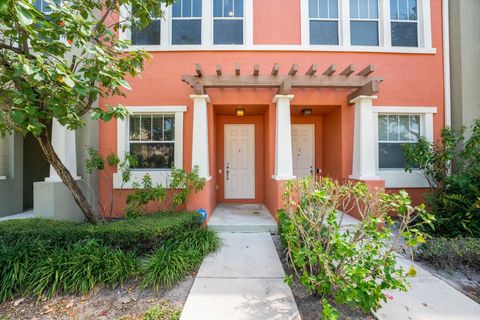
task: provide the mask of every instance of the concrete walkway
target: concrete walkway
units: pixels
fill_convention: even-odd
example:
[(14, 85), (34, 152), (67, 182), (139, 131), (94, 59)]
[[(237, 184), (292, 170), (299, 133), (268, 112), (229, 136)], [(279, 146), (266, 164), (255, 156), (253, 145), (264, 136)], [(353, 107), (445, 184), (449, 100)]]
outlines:
[(180, 320), (237, 320), (264, 319), (301, 320), (291, 289), (284, 282), (285, 274), (274, 245), (270, 233), (231, 233), (225, 232), (219, 234), (223, 242), (223, 246), (217, 253), (207, 257), (203, 262), (198, 273), (183, 310)]
[(277, 224), (266, 207), (262, 204), (219, 204), (215, 209), (208, 223), (208, 227), (218, 232), (242, 232), (246, 233), (257, 232), (268, 232), (274, 234), (278, 232)]
[(32, 218), (34, 217), (33, 210), (34, 209), (31, 209), (21, 213), (0, 217), (0, 221), (3, 221), (17, 219), (23, 219)]

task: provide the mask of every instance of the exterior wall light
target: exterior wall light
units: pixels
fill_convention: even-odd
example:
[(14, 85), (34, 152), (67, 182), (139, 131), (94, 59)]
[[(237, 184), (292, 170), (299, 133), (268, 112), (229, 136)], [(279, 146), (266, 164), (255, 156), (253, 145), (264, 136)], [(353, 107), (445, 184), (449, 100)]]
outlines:
[(236, 109), (236, 116), (244, 116), (245, 114), (245, 109)]
[(303, 117), (304, 116), (308, 116), (312, 114), (312, 109), (302, 109), (301, 113)]

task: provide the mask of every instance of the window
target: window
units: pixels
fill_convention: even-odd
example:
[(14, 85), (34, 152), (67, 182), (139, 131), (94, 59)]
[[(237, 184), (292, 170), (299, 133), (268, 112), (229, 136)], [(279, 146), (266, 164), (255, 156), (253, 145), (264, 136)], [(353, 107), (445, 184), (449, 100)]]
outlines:
[[(153, 13), (150, 15), (152, 20), (150, 24), (143, 28), (139, 28), (136, 26), (132, 26), (131, 34), (131, 38), (132, 44), (137, 45), (159, 45), (161, 37), (161, 21), (160, 17), (154, 16)], [(135, 17), (135, 13), (137, 9), (134, 5), (132, 13)]]
[(172, 11), (172, 44), (186, 45), (193, 44), (201, 44), (201, 32), (202, 0), (178, 0), (173, 4)]
[(417, 0), (390, 0), (391, 30), (391, 36), (392, 46), (413, 47), (418, 47), (418, 29)]
[(148, 114), (134, 114), (129, 117), (128, 144), (130, 154), (136, 155), (138, 162), (138, 168), (166, 169), (170, 169), (174, 167), (175, 144), (175, 113), (150, 113)]
[(350, 14), (351, 44), (354, 45), (375, 46), (379, 46), (379, 37), (378, 0), (350, 0)]
[[(37, 10), (47, 15), (51, 13), (53, 11), (47, 2), (48, 1), (42, 0), (35, 0), (34, 5)], [(57, 6), (58, 5), (60, 4), (60, 0), (53, 0), (53, 4), (54, 2)]]
[(420, 125), (420, 115), (412, 115), (406, 114), (394, 115), (391, 114), (387, 115), (379, 115), (378, 118), (379, 165), (379, 169), (404, 168), (405, 161), (403, 156), (402, 145), (409, 143), (416, 143), (420, 135), (421, 130)]
[(214, 40), (213, 44), (243, 44), (244, 40), (244, 30), (243, 26), (244, 20), (244, 5), (243, 0), (214, 0), (213, 5)]
[(310, 39), (310, 44), (338, 45), (339, 41), (338, 32), (338, 0), (309, 0), (309, 17)]

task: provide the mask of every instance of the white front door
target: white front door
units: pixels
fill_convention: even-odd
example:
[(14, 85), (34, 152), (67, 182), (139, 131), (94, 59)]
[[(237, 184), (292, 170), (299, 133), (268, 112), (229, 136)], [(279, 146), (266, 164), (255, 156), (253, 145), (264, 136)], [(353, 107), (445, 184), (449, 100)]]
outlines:
[(255, 145), (254, 136), (255, 128), (253, 124), (229, 124), (225, 126), (225, 157), (224, 161), (225, 165), (224, 177), (225, 185), (225, 199), (255, 199)]
[(313, 124), (297, 124), (292, 126), (292, 146), (293, 168), (293, 173), (297, 178), (301, 178), (305, 177), (314, 173), (314, 156), (315, 150), (314, 133), (315, 129)]

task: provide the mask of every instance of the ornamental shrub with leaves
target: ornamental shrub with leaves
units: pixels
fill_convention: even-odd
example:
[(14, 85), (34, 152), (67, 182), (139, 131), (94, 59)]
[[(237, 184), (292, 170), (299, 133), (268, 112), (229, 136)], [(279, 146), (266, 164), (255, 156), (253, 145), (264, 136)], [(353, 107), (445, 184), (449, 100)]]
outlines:
[[(327, 178), (322, 178), (317, 181), (308, 178), (303, 180), (292, 180), (287, 183), (283, 197), (283, 207), (279, 214), (281, 236), (286, 248), (287, 260), (296, 273), (287, 277), (286, 281), (291, 283), (294, 276), (298, 277), (303, 286), (309, 291), (320, 295), (324, 306), (324, 319), (336, 319), (339, 315), (333, 307), (328, 305), (327, 296), (333, 296), (337, 304), (347, 304), (353, 307), (359, 307), (367, 312), (378, 309), (382, 300), (386, 301), (385, 290), (407, 290), (406, 276), (417, 274), (413, 266), (407, 271), (396, 265), (397, 250), (412, 252), (411, 248), (425, 241), (425, 236), (417, 226), (430, 223), (432, 216), (426, 212), (423, 206), (413, 207), (410, 199), (404, 190), (398, 194), (387, 194), (379, 192), (369, 192), (365, 184), (341, 184)], [(344, 224), (345, 214), (354, 210), (363, 218), (358, 224)], [(390, 217), (390, 212), (395, 212), (400, 218), (398, 223), (399, 235), (392, 238), (390, 227), (395, 223)]]
[(405, 170), (410, 172), (417, 167), (430, 184), (430, 192), (425, 196), (429, 211), (435, 215), (436, 219), (432, 226), (427, 231), (435, 235), (450, 237), (467, 236), (480, 237), (480, 118), (472, 127), (470, 139), (464, 140), (464, 129), (458, 130), (447, 128), (442, 131), (441, 140), (431, 143), (423, 137), (415, 144), (406, 144), (403, 149), (407, 165)]
[[(61, 1), (45, 0), (51, 10), (47, 16), (35, 9), (31, 0), (2, 0), (0, 7), (0, 136), (17, 132), (27, 135), (32, 134), (38, 141), (47, 160), (54, 168), (71, 193), (90, 224), (97, 222), (94, 210), (83, 194), (77, 183), (58, 157), (51, 143), (51, 130), (55, 120), (72, 131), (85, 125), (85, 116), (108, 121), (114, 118), (123, 118), (127, 113), (126, 109), (119, 105), (102, 108), (95, 106), (95, 101), (102, 96), (124, 95), (124, 90), (131, 89), (125, 78), (137, 76), (143, 69), (144, 60), (150, 56), (143, 50), (123, 51), (131, 47), (131, 42), (118, 39), (118, 31), (127, 29), (131, 24), (144, 29), (151, 21), (152, 16), (164, 16), (159, 3), (171, 4), (174, 0), (89, 0)], [(135, 16), (121, 12), (121, 6), (132, 6), (136, 8)]]

